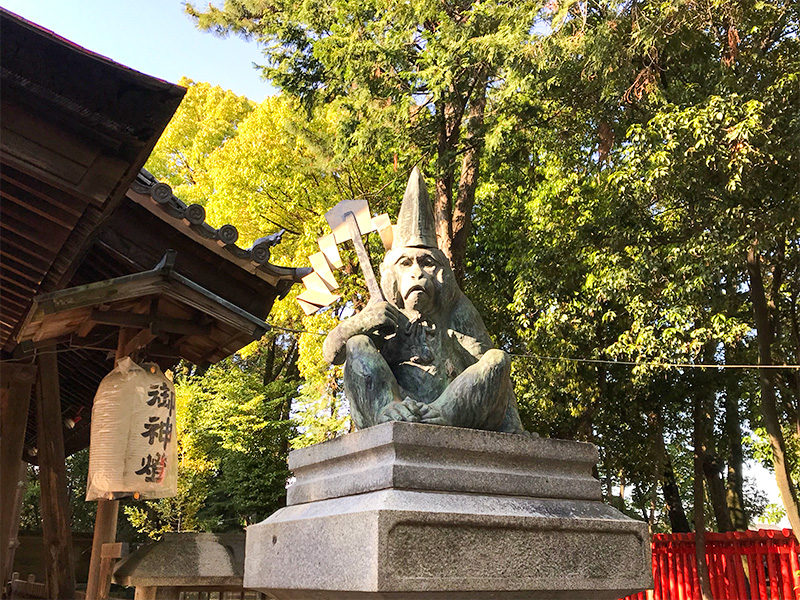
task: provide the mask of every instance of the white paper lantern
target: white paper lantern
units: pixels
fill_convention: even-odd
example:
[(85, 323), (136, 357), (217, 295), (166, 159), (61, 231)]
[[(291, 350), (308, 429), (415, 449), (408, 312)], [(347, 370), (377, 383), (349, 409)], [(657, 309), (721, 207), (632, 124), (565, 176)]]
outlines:
[(99, 384), (92, 411), (89, 469), (86, 500), (110, 499), (138, 493), (140, 498), (161, 498), (177, 496), (177, 436), (174, 386), (154, 364), (143, 368), (126, 356)]

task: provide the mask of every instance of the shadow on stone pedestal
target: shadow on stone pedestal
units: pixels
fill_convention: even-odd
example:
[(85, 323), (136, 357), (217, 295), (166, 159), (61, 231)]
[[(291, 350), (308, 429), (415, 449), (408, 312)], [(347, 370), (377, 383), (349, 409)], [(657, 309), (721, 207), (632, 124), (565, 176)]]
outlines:
[(650, 544), (647, 527), (601, 502), (600, 483), (591, 475), (598, 454), (591, 444), (392, 421), (332, 441), (292, 452), (288, 461), (297, 481), (288, 489), (288, 506), (247, 530), (244, 587), (261, 590), (277, 600), (423, 599), (428, 600), (616, 599), (652, 586)]
[(134, 600), (178, 600), (182, 597), (196, 597), (202, 593), (208, 594), (216, 592), (220, 598), (229, 597), (248, 600), (258, 600), (264, 596), (255, 592), (244, 590), (242, 586), (245, 538), (243, 533), (218, 534), (185, 532), (181, 533), (166, 533), (162, 540), (144, 545), (118, 563), (114, 575), (114, 582), (120, 585), (136, 586)]

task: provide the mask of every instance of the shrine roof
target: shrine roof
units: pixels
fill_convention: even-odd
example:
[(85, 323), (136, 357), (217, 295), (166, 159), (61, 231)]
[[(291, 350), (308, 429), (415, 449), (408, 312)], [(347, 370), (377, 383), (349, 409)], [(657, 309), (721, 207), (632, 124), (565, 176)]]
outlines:
[[(31, 362), (36, 352), (57, 352), (61, 393), (61, 409), (64, 432), (67, 455), (87, 445), (92, 401), (99, 382), (113, 367), (113, 317), (127, 312), (127, 322), (152, 335), (152, 356), (161, 363), (181, 357), (203, 364), (218, 361), (264, 333), (265, 321), (275, 300), (283, 296), (308, 271), (269, 264), (269, 249), (281, 240), (281, 231), (265, 237), (248, 249), (236, 245), (238, 234), (233, 226), (210, 227), (200, 205), (187, 206), (142, 167), (185, 93), (184, 88), (138, 72), (89, 51), (0, 8), (0, 85), (0, 186), (3, 198), (0, 207), (0, 359), (15, 366)], [(77, 294), (98, 285), (116, 289), (121, 279), (152, 270), (169, 251), (176, 251), (165, 288), (130, 299), (129, 304), (96, 305), (83, 311), (80, 332), (67, 328), (54, 338), (45, 328), (23, 337), (22, 325), (36, 322), (40, 302)], [(27, 460), (35, 461), (36, 431), (33, 401), (26, 434)], [(57, 323), (41, 318), (57, 331), (78, 313)], [(182, 347), (183, 352), (165, 353), (163, 346)], [(235, 315), (236, 327), (219, 317)], [(164, 328), (164, 324), (185, 329), (184, 334)], [(178, 289), (186, 293), (178, 300), (171, 293)], [(184, 321), (197, 320), (194, 330)]]
[(71, 269), (86, 247), (87, 240), (106, 216), (121, 201), (183, 97), (186, 89), (137, 72), (89, 51), (4, 9), (0, 9), (0, 86), (0, 186), (4, 195), (0, 210), (0, 307), (0, 348), (7, 350), (17, 326), (28, 310), (32, 295), (64, 286), (71, 276)]

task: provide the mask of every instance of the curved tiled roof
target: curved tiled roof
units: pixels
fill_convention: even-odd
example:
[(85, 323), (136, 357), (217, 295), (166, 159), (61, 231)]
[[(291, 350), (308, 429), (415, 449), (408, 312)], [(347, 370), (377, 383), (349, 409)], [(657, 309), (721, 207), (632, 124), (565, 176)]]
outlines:
[(174, 195), (169, 185), (159, 181), (145, 169), (142, 168), (130, 187), (134, 192), (150, 196), (164, 213), (177, 221), (182, 221), (198, 236), (215, 243), (229, 253), (231, 259), (243, 266), (248, 265), (255, 266), (255, 272), (286, 283), (280, 287), (282, 297), (287, 293), (292, 284), (299, 281), (313, 269), (285, 267), (269, 263), (271, 248), (281, 242), (285, 229), (258, 239), (248, 248), (243, 248), (236, 245), (239, 234), (235, 226), (226, 224), (216, 229), (205, 221), (206, 214), (204, 206), (197, 204), (188, 205)]

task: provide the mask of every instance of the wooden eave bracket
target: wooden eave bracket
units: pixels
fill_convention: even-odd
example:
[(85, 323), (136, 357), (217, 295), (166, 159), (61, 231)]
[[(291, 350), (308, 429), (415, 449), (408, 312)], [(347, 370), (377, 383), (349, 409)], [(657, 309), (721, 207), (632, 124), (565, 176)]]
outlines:
[[(261, 337), (269, 328), (266, 322), (174, 271), (176, 253), (171, 249), (152, 270), (48, 293), (36, 297), (16, 340), (23, 349), (30, 349), (46, 340), (36, 339), (31, 330), (51, 316), (69, 311), (88, 311), (84, 321), (79, 324), (70, 323), (57, 333), (58, 338), (73, 339), (78, 332), (88, 334), (93, 323), (140, 329), (140, 333), (130, 342), (132, 350), (146, 345), (164, 332), (186, 336), (210, 336), (215, 322), (230, 327), (253, 340)], [(113, 303), (147, 297), (165, 297), (176, 303), (193, 309), (205, 315), (204, 319), (194, 320), (113, 310)], [(179, 347), (174, 352), (179, 356)]]

